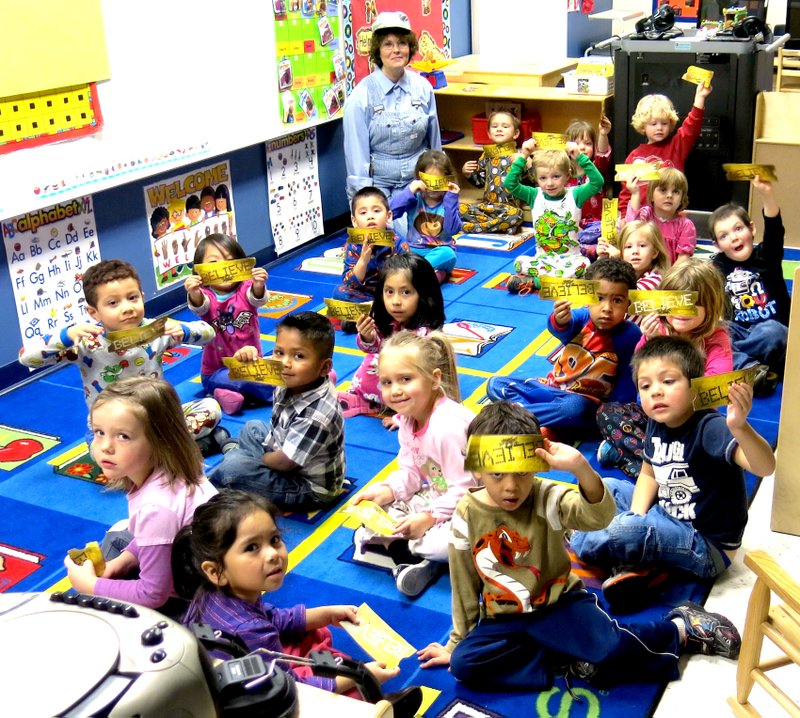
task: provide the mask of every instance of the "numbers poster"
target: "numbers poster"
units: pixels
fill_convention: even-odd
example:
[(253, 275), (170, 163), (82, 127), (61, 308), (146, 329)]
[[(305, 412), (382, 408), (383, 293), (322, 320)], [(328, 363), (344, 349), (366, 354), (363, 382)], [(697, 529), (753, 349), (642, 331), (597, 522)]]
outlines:
[(341, 25), (338, 0), (273, 0), (278, 77), (281, 118), (284, 125), (335, 117), (341, 113), (345, 97), (345, 61), (341, 37)]
[(54, 334), (75, 323), (91, 321), (87, 312), (83, 293), (82, 276), (88, 267), (100, 261), (99, 245), (91, 196), (85, 196), (2, 221), (2, 232), (23, 344), (27, 349), (33, 344), (41, 344), (44, 336)]
[(267, 161), (269, 212), (276, 252), (279, 256), (323, 234), (322, 209), (318, 171), (316, 129), (311, 128), (267, 142)]
[(157, 289), (163, 289), (177, 283), (182, 283), (185, 277), (190, 274), (195, 251), (201, 239), (213, 233), (221, 233), (236, 238), (231, 174), (229, 163), (225, 161), (184, 174), (175, 176), (144, 188), (150, 251), (152, 256)]

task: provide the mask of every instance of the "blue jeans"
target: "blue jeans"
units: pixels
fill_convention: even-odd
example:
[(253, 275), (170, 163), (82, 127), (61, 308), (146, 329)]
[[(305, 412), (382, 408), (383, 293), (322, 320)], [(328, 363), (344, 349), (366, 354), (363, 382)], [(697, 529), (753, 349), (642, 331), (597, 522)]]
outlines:
[(433, 266), (434, 270), (438, 270), (446, 272), (452, 271), (456, 264), (456, 253), (453, 247), (443, 245), (429, 248), (412, 248), (413, 252), (423, 257)]
[(268, 432), (268, 427), (263, 421), (251, 420), (246, 423), (239, 437), (239, 446), (225, 454), (222, 461), (207, 477), (218, 489), (231, 488), (252, 492), (266, 497), (285, 510), (320, 508), (328, 505), (312, 488), (312, 483), (295, 472), (280, 472), (264, 465), (262, 459), (266, 452), (263, 442)]
[(527, 379), (511, 377), (496, 376), (489, 379), (486, 392), (490, 400), (495, 401), (505, 400), (519, 405), (532, 412), (541, 425), (547, 427), (557, 427), (586, 428), (596, 432), (596, 412), (599, 405), (587, 397), (544, 384), (534, 378)]
[(776, 320), (768, 320), (748, 327), (731, 321), (728, 326), (733, 352), (733, 367), (738, 370), (756, 363), (765, 364), (772, 370), (783, 376), (788, 335), (788, 328)]
[(203, 387), (207, 393), (212, 394), (214, 390), (219, 388), (234, 391), (246, 396), (252, 397), (266, 403), (271, 403), (273, 398), (274, 386), (255, 382), (251, 382), (236, 380), (232, 380), (228, 378), (228, 367), (224, 367), (219, 369), (210, 375), (201, 375), (201, 382)]
[(588, 532), (575, 531), (570, 540), (571, 548), (580, 559), (589, 564), (609, 568), (616, 566), (648, 566), (656, 564), (666, 564), (689, 572), (701, 578), (714, 578), (723, 572), (729, 562), (720, 551), (710, 544), (689, 523), (671, 517), (656, 502), (644, 516), (631, 512), (630, 507), (635, 485), (629, 481), (604, 477), (604, 482), (614, 498), (617, 508), (617, 514), (606, 529)]

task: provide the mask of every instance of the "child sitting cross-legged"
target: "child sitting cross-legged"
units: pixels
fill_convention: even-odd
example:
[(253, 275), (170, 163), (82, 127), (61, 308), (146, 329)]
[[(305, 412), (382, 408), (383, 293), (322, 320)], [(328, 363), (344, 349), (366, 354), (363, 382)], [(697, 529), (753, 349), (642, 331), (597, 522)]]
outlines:
[[(423, 668), (448, 665), (454, 678), (477, 690), (548, 690), (557, 674), (569, 674), (601, 686), (623, 681), (678, 679), (678, 658), (683, 653), (704, 653), (736, 658), (740, 647), (739, 633), (730, 621), (693, 603), (678, 605), (660, 620), (622, 625), (609, 616), (570, 568), (570, 558), (564, 543), (564, 530), (597, 528), (606, 525), (614, 514), (613, 497), (583, 455), (571, 446), (546, 440), (535, 453), (553, 469), (571, 472), (579, 482), (577, 488), (537, 477), (533, 472), (495, 473), (492, 466), (474, 474), (484, 487), (471, 490), (460, 500), (453, 518), (449, 556), (452, 590), (453, 629), (446, 647), (434, 642), (417, 653)], [(528, 435), (540, 433), (537, 421), (529, 412), (506, 401), (485, 407), (469, 426), (468, 435)]]
[(775, 458), (769, 445), (746, 420), (752, 406), (753, 389), (747, 384), (729, 385), (729, 403), (726, 416), (714, 409), (694, 410), (691, 380), (703, 376), (706, 366), (703, 354), (695, 342), (674, 335), (651, 338), (633, 357), (633, 372), (644, 411), (648, 418), (641, 471), (635, 485), (626, 480), (606, 479), (606, 485), (616, 500), (617, 515), (605, 530), (574, 533), (570, 541), (574, 551), (584, 562), (612, 569), (614, 573), (603, 585), (604, 596), (612, 607), (620, 611), (636, 609), (655, 594), (655, 586), (664, 581), (664, 567), (686, 571), (702, 579), (716, 578), (729, 566), (740, 544), (749, 513), (743, 470), (765, 477), (775, 470)]
[(620, 258), (605, 257), (598, 260), (587, 269), (586, 279), (598, 280), (598, 303), (572, 310), (569, 300), (556, 300), (548, 326), (550, 332), (564, 344), (553, 360), (553, 368), (544, 379), (523, 377), (492, 377), (487, 383), (487, 396), (493, 401), (505, 399), (527, 408), (537, 416), (548, 436), (553, 437), (559, 429), (595, 433), (595, 415), (598, 405), (616, 396), (618, 401), (633, 401), (635, 394), (629, 364), (641, 332), (637, 326), (624, 318), (629, 305), (628, 290), (636, 288), (636, 277), (633, 267)]

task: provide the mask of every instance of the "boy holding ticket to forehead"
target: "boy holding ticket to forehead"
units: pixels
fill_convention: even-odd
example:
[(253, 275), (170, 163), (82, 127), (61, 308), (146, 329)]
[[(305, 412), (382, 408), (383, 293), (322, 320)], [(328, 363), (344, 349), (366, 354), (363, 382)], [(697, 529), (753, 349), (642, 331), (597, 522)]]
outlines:
[(752, 406), (753, 390), (746, 382), (727, 385), (728, 399), (727, 416), (711, 408), (694, 411), (695, 392), (690, 382), (704, 375), (705, 359), (695, 343), (675, 335), (651, 338), (633, 357), (633, 372), (647, 421), (642, 467), (634, 488), (628, 480), (605, 479), (606, 487), (614, 496), (618, 513), (605, 530), (575, 533), (570, 540), (574, 552), (585, 562), (614, 570), (603, 586), (604, 597), (615, 611), (636, 610), (653, 598), (668, 578), (667, 570), (681, 569), (702, 579), (717, 578), (730, 564), (740, 544), (747, 520), (747, 496), (743, 470), (765, 477), (775, 470), (775, 459), (770, 446), (746, 420)]
[(582, 434), (595, 431), (595, 415), (599, 405), (607, 401), (633, 401), (636, 395), (631, 376), (629, 364), (641, 332), (635, 324), (625, 319), (629, 304), (628, 291), (636, 288), (636, 276), (632, 266), (620, 258), (605, 257), (598, 260), (587, 269), (586, 278), (597, 281), (597, 302), (585, 307), (573, 307), (569, 299), (557, 299), (548, 326), (550, 333), (562, 342), (562, 347), (553, 360), (554, 367), (545, 378), (494, 376), (487, 383), (487, 395), (493, 402), (505, 399), (522, 406), (535, 414), (551, 439), (561, 428)]
[[(740, 643), (736, 628), (725, 618), (688, 602), (675, 608), (661, 620), (622, 626), (605, 612), (572, 571), (563, 536), (568, 529), (588, 529), (605, 526), (614, 514), (613, 497), (584, 457), (575, 447), (545, 440), (542, 448), (535, 448), (535, 459), (554, 469), (571, 472), (577, 480), (578, 488), (535, 477), (528, 452), (485, 451), (473, 456), (468, 448), (467, 460), (483, 487), (469, 490), (460, 501), (453, 516), (449, 556), (452, 591), (453, 628), (446, 646), (433, 642), (417, 653), (423, 668), (448, 665), (455, 679), (480, 689), (539, 691), (551, 687), (555, 675), (577, 676), (601, 687), (627, 680), (675, 680), (679, 655), (692, 651), (736, 657)], [(482, 446), (512, 436), (533, 440), (540, 430), (536, 417), (517, 405), (500, 401), (484, 408), (467, 429), (471, 447), (477, 438)], [(517, 461), (496, 463), (510, 453)]]

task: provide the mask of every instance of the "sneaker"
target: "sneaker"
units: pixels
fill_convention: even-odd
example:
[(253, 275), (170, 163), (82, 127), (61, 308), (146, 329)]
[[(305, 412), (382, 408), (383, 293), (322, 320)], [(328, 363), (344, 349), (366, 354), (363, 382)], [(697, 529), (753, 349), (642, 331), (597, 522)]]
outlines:
[(238, 448), (239, 444), (238, 440), (232, 437), (220, 444), (220, 452), (224, 455), (234, 449)]
[(707, 612), (702, 605), (692, 602), (687, 602), (676, 607), (663, 617), (668, 620), (679, 618), (685, 623), (687, 637), (686, 650), (690, 653), (701, 653), (707, 655), (717, 655), (733, 659), (738, 657), (741, 645), (741, 639), (738, 631), (732, 622), (720, 614)]
[(760, 364), (756, 366), (756, 374), (754, 380), (753, 392), (755, 397), (764, 397), (769, 396), (774, 393), (779, 382), (779, 377), (777, 373), (770, 370), (767, 365)]
[(388, 701), (391, 705), (394, 718), (414, 718), (422, 704), (423, 698), (423, 692), (419, 686), (410, 686), (402, 690), (384, 695), (384, 700)]
[(577, 660), (570, 664), (567, 670), (569, 674), (588, 682), (597, 674), (598, 670), (595, 664), (587, 661)]
[(402, 564), (396, 567), (391, 573), (395, 579), (398, 590), (405, 595), (415, 597), (422, 593), (425, 589), (437, 576), (439, 572), (439, 563), (425, 559), (417, 564)]
[(340, 325), (340, 330), (345, 334), (355, 334), (357, 331), (356, 322), (352, 320), (341, 320)]
[(603, 582), (602, 587), (603, 596), (613, 611), (619, 613), (628, 613), (639, 610), (652, 601), (650, 600), (663, 589), (669, 575), (664, 569), (655, 566), (643, 567), (633, 567), (629, 566), (615, 568), (611, 576)]
[(244, 396), (240, 393), (235, 391), (222, 388), (218, 388), (213, 391), (213, 398), (218, 402), (224, 413), (230, 415), (238, 413), (241, 409), (244, 402)]
[(609, 442), (607, 440), (603, 440), (599, 444), (596, 455), (598, 462), (601, 466), (616, 466), (621, 462), (622, 456), (620, 451)]
[(506, 283), (506, 289), (511, 294), (520, 294), (524, 296), (537, 290), (534, 279), (528, 279), (518, 276), (513, 276), (508, 279)]
[(343, 417), (348, 418), (360, 415), (377, 413), (381, 408), (380, 406), (358, 394), (347, 392), (339, 392), (337, 396), (338, 402), (342, 409)]
[(195, 439), (196, 442), (201, 451), (201, 454), (205, 457), (209, 457), (221, 453), (223, 445), (230, 441), (230, 432), (222, 426), (218, 426), (213, 432), (203, 437)]

